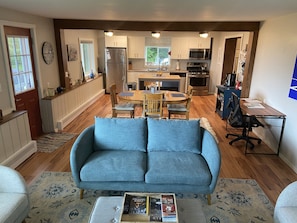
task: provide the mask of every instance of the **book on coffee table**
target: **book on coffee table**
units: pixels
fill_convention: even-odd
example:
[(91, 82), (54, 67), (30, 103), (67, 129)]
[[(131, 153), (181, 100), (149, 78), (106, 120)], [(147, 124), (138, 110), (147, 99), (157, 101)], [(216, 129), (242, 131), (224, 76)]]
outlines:
[(166, 193), (162, 194), (156, 193), (125, 193), (123, 201), (122, 212), (120, 222), (124, 223), (147, 222), (147, 223), (152, 222), (167, 222), (178, 223), (177, 209), (176, 202), (175, 194), (170, 194)]

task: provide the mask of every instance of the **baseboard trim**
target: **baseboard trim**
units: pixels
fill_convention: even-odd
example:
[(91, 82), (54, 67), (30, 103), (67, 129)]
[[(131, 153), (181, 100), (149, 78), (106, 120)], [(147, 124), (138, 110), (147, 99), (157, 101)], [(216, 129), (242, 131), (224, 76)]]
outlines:
[(36, 152), (37, 152), (37, 145), (36, 141), (32, 140), (29, 143), (20, 149), (15, 153), (1, 163), (3, 165), (10, 167), (14, 169), (22, 163), (33, 154)]
[(105, 94), (105, 90), (103, 89), (87, 101), (80, 106), (78, 107), (69, 114), (57, 122), (57, 126), (59, 131), (62, 131), (64, 128), (66, 126), (82, 113), (84, 111), (92, 104), (101, 97)]

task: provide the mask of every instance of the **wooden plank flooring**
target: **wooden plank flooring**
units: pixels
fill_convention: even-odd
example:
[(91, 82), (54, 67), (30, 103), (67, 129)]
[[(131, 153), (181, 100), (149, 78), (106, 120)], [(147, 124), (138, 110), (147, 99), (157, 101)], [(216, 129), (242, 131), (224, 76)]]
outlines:
[[(193, 96), (190, 113), (190, 118), (206, 117), (209, 121), (215, 132), (219, 141), (219, 145), (222, 156), (222, 165), (220, 177), (227, 178), (236, 178), (255, 179), (274, 204), (279, 194), (285, 186), (292, 182), (297, 180), (297, 174), (291, 169), (276, 155), (244, 155), (244, 143), (240, 142), (234, 143), (231, 147), (229, 144), (230, 139), (224, 138), (227, 132), (226, 127), (226, 121), (222, 120), (219, 115), (215, 113), (215, 103), (216, 99), (213, 94), (208, 96)], [(69, 158), (71, 147), (75, 139), (74, 139), (53, 153), (35, 153), (16, 169), (23, 175), (28, 185), (39, 175), (44, 171), (70, 171)], [(94, 116), (105, 117), (111, 114), (111, 105), (109, 95), (105, 95), (87, 109), (74, 121), (67, 126), (63, 131), (66, 132), (79, 133), (88, 126), (94, 123)], [(264, 143), (255, 146), (255, 151), (266, 151), (270, 149)], [(136, 112), (136, 116), (141, 116), (141, 108), (137, 107)], [(168, 116), (165, 108), (164, 110), (164, 116)]]

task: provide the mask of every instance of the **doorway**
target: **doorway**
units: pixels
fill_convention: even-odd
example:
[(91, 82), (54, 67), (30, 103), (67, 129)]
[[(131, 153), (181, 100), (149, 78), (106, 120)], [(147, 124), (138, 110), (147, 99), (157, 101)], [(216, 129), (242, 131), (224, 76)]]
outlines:
[(21, 28), (6, 26), (4, 26), (5, 37), (6, 39), (7, 50), (9, 58), (9, 62), (12, 84), (13, 82), (13, 89), (16, 109), (17, 111), (22, 110), (26, 110), (28, 114), (31, 136), (33, 139), (37, 139), (42, 133), (42, 125), (40, 112), (39, 101), (38, 88), (36, 75), (34, 67), (34, 60), (32, 48), (32, 44), (31, 33), (30, 29)]
[(232, 73), (236, 73), (237, 71), (238, 61), (240, 49), (241, 37), (233, 37), (235, 38), (230, 38), (226, 39), (225, 44), (224, 55), (222, 73), (221, 80), (221, 84), (224, 85), (227, 77), (227, 74)]

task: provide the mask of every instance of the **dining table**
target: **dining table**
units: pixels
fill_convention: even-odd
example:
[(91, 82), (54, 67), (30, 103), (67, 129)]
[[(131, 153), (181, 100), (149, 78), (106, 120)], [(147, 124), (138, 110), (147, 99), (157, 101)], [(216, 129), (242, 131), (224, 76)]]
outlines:
[(164, 91), (160, 90), (152, 92), (153, 91), (147, 90), (133, 90), (131, 91), (125, 91), (121, 92), (118, 94), (118, 98), (122, 101), (125, 101), (131, 103), (138, 104), (142, 104), (145, 92), (146, 93), (151, 93), (149, 94), (159, 93), (163, 93), (163, 103), (166, 104), (174, 104), (179, 103), (186, 102), (188, 95), (185, 93), (177, 91)]

